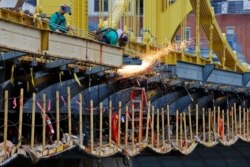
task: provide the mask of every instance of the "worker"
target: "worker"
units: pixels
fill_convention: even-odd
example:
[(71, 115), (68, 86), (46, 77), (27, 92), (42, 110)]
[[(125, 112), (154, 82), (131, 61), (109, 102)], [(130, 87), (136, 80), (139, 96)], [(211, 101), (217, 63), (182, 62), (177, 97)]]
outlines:
[(120, 29), (119, 28), (116, 32), (116, 30), (112, 28), (103, 28), (105, 29), (98, 30), (96, 34), (97, 35), (97, 39), (102, 42), (112, 45), (116, 46), (117, 45), (117, 41), (120, 47), (125, 47), (128, 41), (128, 38), (126, 34)]
[(66, 19), (64, 15), (65, 13), (69, 13), (67, 14), (71, 15), (71, 9), (70, 7), (66, 5), (63, 5), (61, 6), (59, 11), (54, 13), (50, 18), (49, 26), (52, 31), (60, 32), (65, 33), (69, 31), (70, 27), (68, 25), (67, 27)]
[(128, 38), (126, 34), (127, 33), (125, 33), (120, 29), (117, 30), (118, 38), (118, 43), (120, 47), (125, 47), (126, 46), (128, 42)]
[(96, 32), (97, 39), (102, 42), (112, 45), (116, 46), (118, 39), (118, 35), (116, 30), (112, 28), (103, 28), (105, 29), (101, 29)]

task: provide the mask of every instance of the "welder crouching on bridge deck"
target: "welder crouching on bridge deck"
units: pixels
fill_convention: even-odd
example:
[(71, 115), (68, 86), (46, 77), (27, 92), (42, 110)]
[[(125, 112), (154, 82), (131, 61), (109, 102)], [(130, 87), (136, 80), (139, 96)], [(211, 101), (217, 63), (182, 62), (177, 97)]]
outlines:
[(128, 41), (128, 38), (126, 34), (120, 29), (116, 30), (112, 28), (102, 28), (104, 29), (100, 29), (96, 32), (96, 36), (97, 40), (101, 41), (101, 42), (115, 46), (116, 46), (118, 42), (118, 45), (121, 47), (125, 47)]

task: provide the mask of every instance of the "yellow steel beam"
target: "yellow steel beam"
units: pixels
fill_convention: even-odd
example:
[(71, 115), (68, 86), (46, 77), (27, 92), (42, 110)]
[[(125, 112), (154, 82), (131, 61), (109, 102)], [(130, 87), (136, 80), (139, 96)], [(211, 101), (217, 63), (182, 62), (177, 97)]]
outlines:
[(164, 1), (156, 0), (145, 0), (144, 2), (144, 6), (143, 29), (146, 30), (150, 31), (151, 35), (146, 31), (144, 33), (144, 42), (146, 43), (150, 40), (146, 38), (150, 38), (155, 37), (154, 42), (159, 45), (163, 45), (166, 43), (170, 44), (172, 40), (176, 33), (176, 32), (184, 18), (192, 11), (192, 7), (189, 1), (187, 0), (176, 0), (173, 4), (169, 4)]
[[(209, 42), (212, 42), (212, 46), (209, 47), (213, 49), (220, 61), (223, 67), (224, 68), (229, 69), (233, 71), (243, 72), (247, 71), (243, 64), (242, 64), (237, 60), (237, 56), (236, 55), (230, 46), (227, 42), (215, 18), (214, 13), (209, 0), (190, 0), (191, 4), (193, 8), (196, 12), (200, 10), (201, 8), (200, 15), (200, 24), (202, 27), (206, 35)], [(198, 1), (200, 4), (200, 9), (199, 9), (197, 5)], [(205, 22), (201, 20), (203, 20), (208, 20)], [(211, 37), (211, 32), (213, 35), (213, 37)], [(210, 22), (210, 24), (209, 25), (208, 21)], [(213, 28), (210, 27), (212, 26)]]
[(195, 52), (197, 59), (200, 55), (200, 0), (197, 0), (195, 5), (196, 5), (197, 10), (196, 11), (196, 47)]
[(130, 0), (126, 0), (128, 1), (126, 3), (125, 0), (116, 0), (114, 5), (114, 9), (110, 4), (110, 7), (112, 11), (112, 13), (110, 10), (110, 13), (106, 21), (104, 21), (103, 25), (99, 25), (99, 27), (110, 27), (117, 28), (121, 19), (125, 12), (125, 10), (127, 7), (127, 6), (130, 2)]
[(67, 59), (94, 64), (99, 64), (108, 66), (113, 67), (119, 67), (122, 65), (123, 55), (123, 51), (119, 48), (108, 45), (104, 45), (95, 41), (79, 37), (71, 36), (66, 34), (51, 32), (53, 31), (48, 30), (47, 25), (40, 24), (40, 22), (35, 20), (33, 27), (33, 23), (33, 18), (32, 18), (16, 13), (6, 10), (0, 9), (0, 34), (1, 38), (0, 43), (0, 48), (5, 48), (10, 50), (14, 50), (36, 55), (44, 55), (54, 57)]

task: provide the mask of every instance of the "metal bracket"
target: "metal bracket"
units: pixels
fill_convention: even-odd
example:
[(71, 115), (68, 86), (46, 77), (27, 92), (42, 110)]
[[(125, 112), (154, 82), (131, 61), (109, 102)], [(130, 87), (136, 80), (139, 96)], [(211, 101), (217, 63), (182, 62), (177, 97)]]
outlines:
[(79, 73), (79, 68), (77, 67), (76, 66), (73, 70), (74, 73)]
[(70, 60), (60, 59), (58, 60), (57, 60), (53, 62), (47, 63), (45, 64), (45, 68), (49, 68), (50, 69), (62, 66), (72, 63), (76, 62), (74, 60)]
[(243, 86), (246, 86), (248, 83), (250, 79), (250, 72), (247, 72), (243, 74), (242, 77), (242, 82)]
[(203, 67), (202, 71), (202, 75), (203, 81), (207, 81), (208, 78), (212, 72), (214, 70), (215, 66), (214, 64), (207, 64)]
[(123, 56), (123, 65), (141, 65), (142, 64), (142, 60), (138, 58), (128, 57), (130, 56)]
[(32, 61), (30, 65), (30, 66), (35, 67), (38, 65), (37, 61)]
[(12, 59), (26, 55), (26, 53), (14, 51), (10, 51), (6, 53), (2, 53), (0, 57), (0, 61), (4, 61), (7, 60)]
[(66, 71), (67, 70), (67, 66), (65, 65), (61, 66), (60, 67), (61, 72), (62, 71)]
[(101, 72), (106, 71), (111, 69), (108, 67), (100, 66), (96, 66), (91, 68), (90, 68), (86, 70), (85, 74), (89, 75)]

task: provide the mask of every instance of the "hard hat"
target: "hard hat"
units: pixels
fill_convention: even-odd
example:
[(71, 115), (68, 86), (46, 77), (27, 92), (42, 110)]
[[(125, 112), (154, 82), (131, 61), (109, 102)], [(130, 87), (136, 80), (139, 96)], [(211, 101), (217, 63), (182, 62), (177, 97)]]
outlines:
[(69, 15), (73, 14), (71, 12), (71, 8), (67, 5), (65, 4), (61, 6), (61, 10), (65, 11), (64, 12), (64, 13), (68, 13)]
[(118, 38), (120, 38), (123, 32), (121, 29), (118, 29), (117, 32)]

